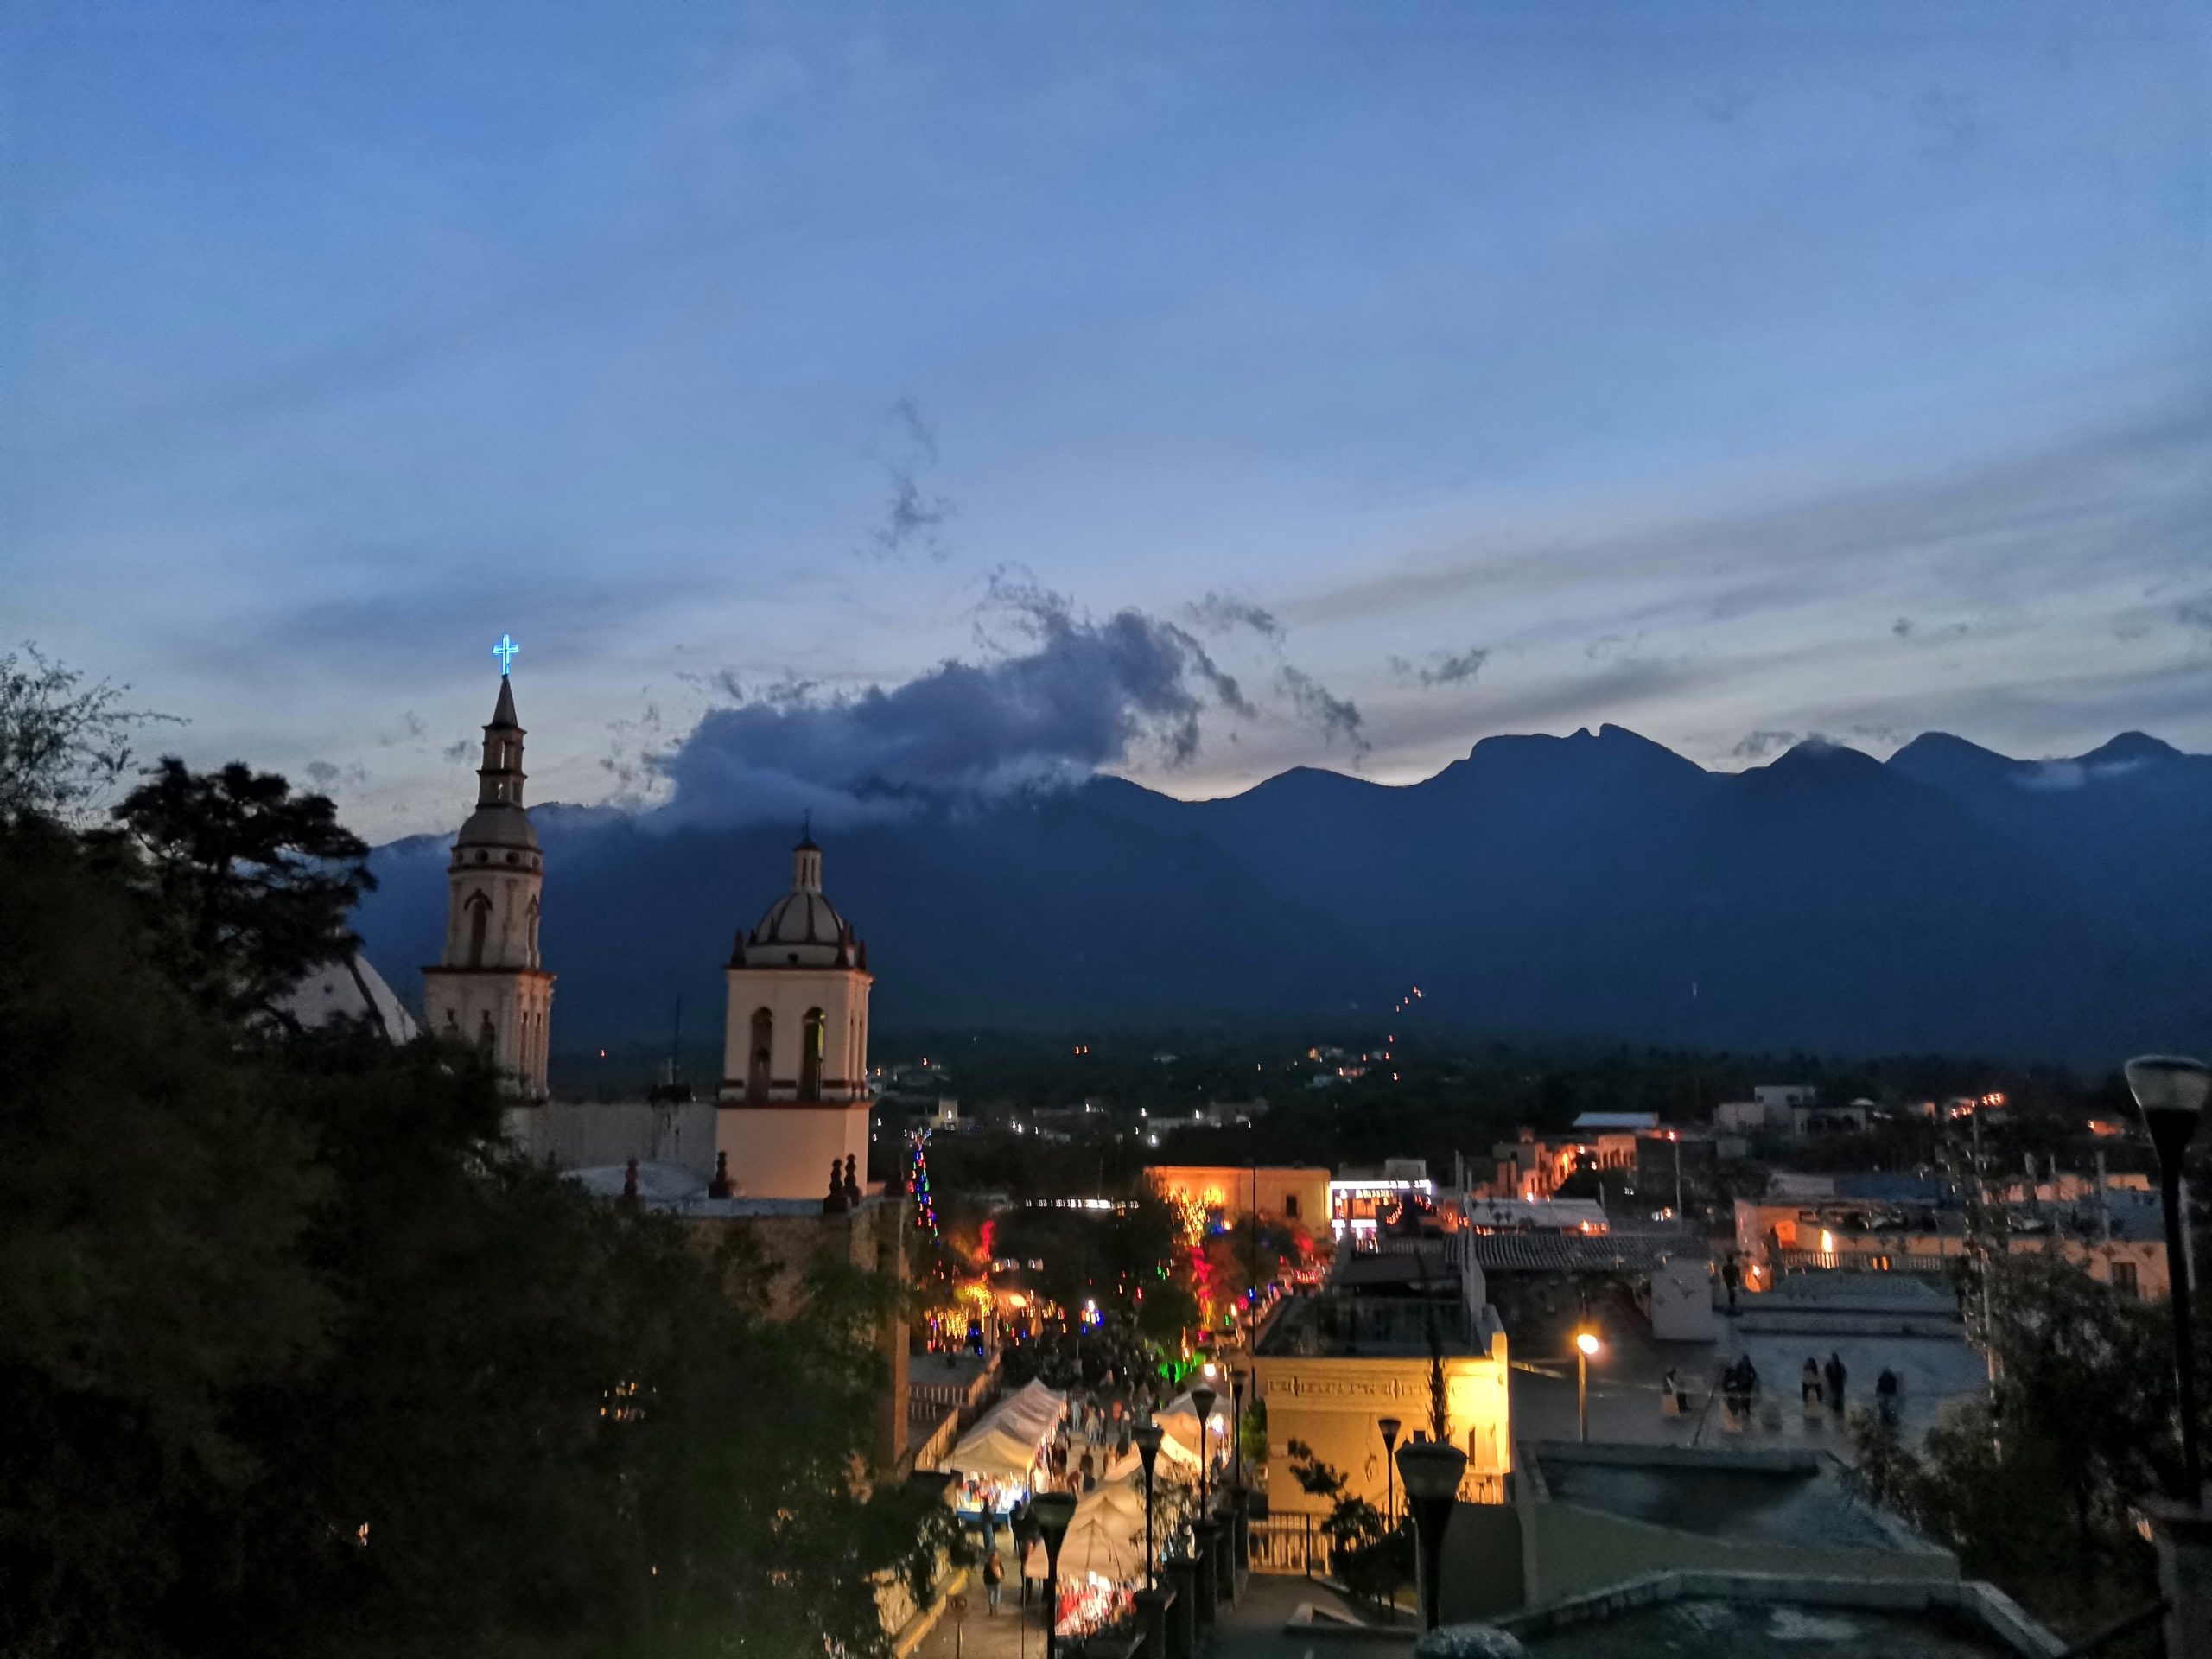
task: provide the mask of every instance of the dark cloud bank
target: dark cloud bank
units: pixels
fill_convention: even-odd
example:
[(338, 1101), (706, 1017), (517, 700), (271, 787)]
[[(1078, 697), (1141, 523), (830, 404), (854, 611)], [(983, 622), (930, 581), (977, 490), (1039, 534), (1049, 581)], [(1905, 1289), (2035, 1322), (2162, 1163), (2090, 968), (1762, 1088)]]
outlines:
[[(748, 695), (733, 677), (720, 677), (718, 689), (736, 701), (712, 709), (673, 747), (650, 758), (673, 792), (657, 817), (668, 823), (727, 823), (816, 811), (834, 821), (1027, 789), (1062, 787), (1134, 761), (1184, 766), (1199, 753), (1202, 717), (1211, 713), (1248, 721), (1268, 717), (1191, 629), (1133, 608), (1097, 619), (1077, 611), (1065, 597), (1001, 575), (992, 582), (984, 613), (1019, 642), (974, 661), (950, 660), (903, 684), (832, 695), (800, 683)], [(1366, 748), (1358, 709), (1287, 663), (1271, 682), (1287, 715), (1360, 753)], [(1198, 620), (1217, 632), (1240, 626), (1272, 639), (1263, 612), (1237, 616), (1215, 607)]]

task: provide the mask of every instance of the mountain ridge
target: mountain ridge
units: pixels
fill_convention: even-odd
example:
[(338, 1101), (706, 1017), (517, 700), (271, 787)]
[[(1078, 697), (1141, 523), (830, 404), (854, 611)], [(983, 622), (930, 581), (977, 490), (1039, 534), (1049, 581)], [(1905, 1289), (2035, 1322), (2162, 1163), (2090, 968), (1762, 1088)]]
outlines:
[[(1711, 771), (1623, 727), (1484, 739), (1427, 779), (1397, 785), (1298, 767), (1230, 796), (1189, 801), (1103, 774), (1065, 790), (932, 807), (824, 831), (827, 888), (871, 945), (879, 1030), (935, 1023), (1094, 1028), (1296, 1019), (1338, 1028), (1376, 1021), (1410, 984), (1424, 987), (1423, 1018), (1467, 1036), (1554, 1036), (1840, 1052), (1929, 1050), (2084, 1059), (2205, 1042), (2212, 982), (2198, 943), (2212, 934), (2212, 761), (2136, 732), (2061, 760), (2018, 760), (1944, 733), (1923, 734), (1885, 760), (1815, 739), (1740, 772)], [(534, 809), (547, 856), (545, 960), (561, 977), (554, 1046), (571, 1052), (664, 1033), (671, 999), (720, 1008), (718, 972), (733, 938), (785, 889), (789, 826), (677, 827), (602, 808)], [(416, 836), (376, 849), (380, 887), (357, 918), (371, 956), (405, 996), (443, 938), (445, 838)]]

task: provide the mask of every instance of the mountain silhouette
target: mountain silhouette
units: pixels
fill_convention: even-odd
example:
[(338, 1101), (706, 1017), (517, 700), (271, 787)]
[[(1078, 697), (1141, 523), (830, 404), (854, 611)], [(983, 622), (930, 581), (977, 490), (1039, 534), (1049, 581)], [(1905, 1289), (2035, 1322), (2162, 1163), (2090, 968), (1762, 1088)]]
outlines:
[[(962, 1024), (1081, 1029), (1313, 1020), (1315, 1033), (1376, 1028), (1413, 985), (1422, 1025), (1465, 1037), (1617, 1039), (1776, 1051), (1974, 1052), (2108, 1063), (2139, 1050), (2204, 1047), (2212, 1030), (2212, 760), (2133, 732), (2070, 760), (2017, 760), (1943, 733), (1919, 736), (1885, 761), (1815, 740), (1744, 772), (1713, 772), (1621, 727), (1567, 735), (1491, 737), (1426, 781), (1398, 787), (1301, 767), (1222, 800), (1183, 801), (1115, 778), (824, 832), (826, 888), (869, 944), (878, 1030)], [(652, 817), (553, 805), (533, 811), (547, 855), (544, 957), (560, 976), (553, 1044), (568, 1053), (665, 1039), (674, 999), (718, 1032), (730, 944), (787, 886), (791, 826), (662, 829)], [(447, 838), (422, 836), (378, 849), (379, 887), (356, 918), (370, 954), (404, 995), (442, 941)]]

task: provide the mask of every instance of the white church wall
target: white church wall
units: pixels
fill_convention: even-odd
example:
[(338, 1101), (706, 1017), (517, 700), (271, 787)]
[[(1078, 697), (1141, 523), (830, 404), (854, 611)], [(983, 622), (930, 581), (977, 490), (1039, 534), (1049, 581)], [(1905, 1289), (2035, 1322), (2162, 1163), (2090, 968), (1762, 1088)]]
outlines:
[(643, 1163), (670, 1165), (692, 1171), (704, 1179), (712, 1178), (716, 1148), (716, 1109), (711, 1102), (664, 1103), (622, 1102), (608, 1103), (553, 1103), (512, 1108), (505, 1116), (506, 1135), (518, 1151), (536, 1163), (550, 1160), (559, 1169), (620, 1166), (633, 1158)]

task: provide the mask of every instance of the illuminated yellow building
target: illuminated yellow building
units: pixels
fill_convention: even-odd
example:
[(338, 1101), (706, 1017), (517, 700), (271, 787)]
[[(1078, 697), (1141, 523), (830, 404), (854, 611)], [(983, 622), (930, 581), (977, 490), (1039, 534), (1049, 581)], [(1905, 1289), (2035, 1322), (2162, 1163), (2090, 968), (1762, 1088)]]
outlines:
[(1200, 1210), (1219, 1210), (1224, 1223), (1232, 1225), (1249, 1214), (1299, 1223), (1324, 1242), (1328, 1236), (1331, 1172), (1325, 1168), (1262, 1166), (1152, 1166), (1145, 1173), (1172, 1202), (1195, 1204)]
[(1481, 1300), (1480, 1276), (1463, 1262), (1460, 1250), (1433, 1243), (1418, 1251), (1340, 1254), (1328, 1287), (1319, 1294), (1283, 1300), (1258, 1335), (1251, 1359), (1257, 1398), (1266, 1405), (1268, 1450), (1262, 1477), (1272, 1514), (1320, 1514), (1331, 1505), (1302, 1491), (1290, 1469), (1294, 1440), (1346, 1476), (1351, 1492), (1382, 1509), (1392, 1487), (1382, 1424), (1394, 1419), (1401, 1444), (1431, 1427), (1432, 1341), (1441, 1345), (1449, 1437), (1470, 1459), (1459, 1495), (1464, 1501), (1503, 1503), (1512, 1457), (1507, 1338), (1494, 1310)]

